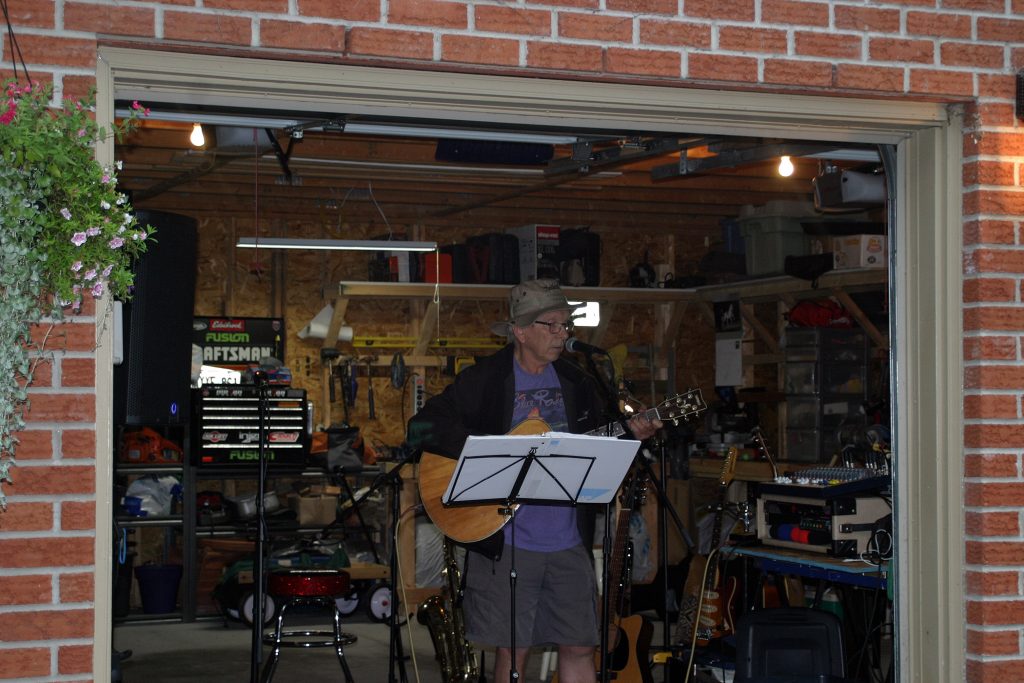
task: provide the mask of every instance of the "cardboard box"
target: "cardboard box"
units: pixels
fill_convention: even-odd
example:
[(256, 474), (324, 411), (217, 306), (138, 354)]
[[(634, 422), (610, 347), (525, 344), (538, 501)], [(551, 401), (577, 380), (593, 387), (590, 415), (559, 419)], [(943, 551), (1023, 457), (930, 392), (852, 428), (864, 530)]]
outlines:
[(303, 496), (293, 496), (289, 498), (289, 508), (296, 512), (299, 525), (305, 527), (327, 526), (335, 521), (337, 513), (338, 495), (305, 495)]
[(833, 237), (832, 242), (834, 265), (835, 270), (857, 268), (885, 268), (887, 264), (887, 236), (883, 235), (863, 234)]
[(530, 280), (547, 277), (558, 278), (558, 250), (561, 227), (554, 225), (531, 224), (507, 229), (506, 232), (516, 236), (519, 241), (520, 282), (524, 282)]

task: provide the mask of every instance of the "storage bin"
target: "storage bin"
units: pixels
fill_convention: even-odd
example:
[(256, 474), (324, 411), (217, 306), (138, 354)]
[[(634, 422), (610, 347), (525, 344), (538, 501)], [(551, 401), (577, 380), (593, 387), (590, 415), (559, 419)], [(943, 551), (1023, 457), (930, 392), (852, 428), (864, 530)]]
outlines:
[(867, 336), (861, 329), (817, 327), (789, 327), (784, 330), (783, 339), (787, 360), (812, 360), (816, 359), (852, 363), (863, 363), (867, 355)]
[(184, 568), (179, 564), (158, 565), (154, 564), (146, 564), (133, 568), (138, 581), (143, 610), (147, 614), (162, 614), (174, 612), (176, 608), (178, 591)]
[(807, 254), (808, 250), (807, 238), (798, 219), (793, 217), (781, 216), (754, 216), (738, 219), (740, 231), (745, 243), (745, 255), (747, 275), (783, 274), (786, 256)]
[(830, 362), (823, 364), (822, 373), (822, 393), (837, 394), (864, 395), (866, 391), (867, 377), (866, 367), (862, 364)]
[(787, 401), (787, 413), (786, 424), (789, 429), (818, 429), (835, 431), (846, 418), (852, 415), (859, 415), (861, 404), (859, 400), (833, 397), (803, 396), (788, 396)]
[(785, 394), (817, 394), (819, 390), (817, 371), (817, 362), (786, 362), (784, 369), (784, 378)]

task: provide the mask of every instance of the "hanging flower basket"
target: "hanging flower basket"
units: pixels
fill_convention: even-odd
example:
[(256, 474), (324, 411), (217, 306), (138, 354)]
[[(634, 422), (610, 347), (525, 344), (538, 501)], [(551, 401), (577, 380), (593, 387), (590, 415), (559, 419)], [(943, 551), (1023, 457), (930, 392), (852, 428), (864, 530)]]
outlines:
[[(22, 429), (34, 367), (45, 355), (45, 342), (32, 338), (32, 324), (59, 321), (66, 310), (79, 308), (84, 297), (130, 297), (135, 259), (144, 251), (153, 231), (147, 226), (139, 226), (126, 196), (117, 190), (116, 168), (104, 167), (95, 160), (95, 143), (109, 135), (119, 136), (133, 127), (145, 109), (134, 102), (131, 116), (109, 132), (95, 123), (92, 101), (66, 100), (60, 108), (51, 107), (52, 87), (6, 81), (0, 85), (0, 253), (0, 486), (9, 479), (17, 442), (16, 433)], [(0, 488), (0, 507), (6, 507), (6, 500)]]

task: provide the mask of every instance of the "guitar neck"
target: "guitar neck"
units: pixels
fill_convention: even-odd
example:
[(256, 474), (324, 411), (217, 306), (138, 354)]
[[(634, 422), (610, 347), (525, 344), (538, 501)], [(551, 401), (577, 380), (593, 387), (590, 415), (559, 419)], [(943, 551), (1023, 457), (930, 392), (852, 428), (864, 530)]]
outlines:
[[(623, 425), (621, 421), (617, 421), (608, 424), (600, 428), (587, 432), (586, 435), (597, 436), (619, 437), (626, 433), (626, 429)], [(657, 408), (651, 408), (641, 414), (649, 420), (660, 419)]]

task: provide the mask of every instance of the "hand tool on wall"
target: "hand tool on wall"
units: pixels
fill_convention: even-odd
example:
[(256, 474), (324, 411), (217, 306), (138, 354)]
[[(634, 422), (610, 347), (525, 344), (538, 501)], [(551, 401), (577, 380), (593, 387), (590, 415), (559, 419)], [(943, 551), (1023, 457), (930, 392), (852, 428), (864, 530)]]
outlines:
[(375, 410), (375, 401), (373, 384), (371, 359), (368, 358), (366, 362), (367, 374), (367, 384), (368, 418), (372, 420), (376, 419)]

